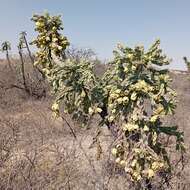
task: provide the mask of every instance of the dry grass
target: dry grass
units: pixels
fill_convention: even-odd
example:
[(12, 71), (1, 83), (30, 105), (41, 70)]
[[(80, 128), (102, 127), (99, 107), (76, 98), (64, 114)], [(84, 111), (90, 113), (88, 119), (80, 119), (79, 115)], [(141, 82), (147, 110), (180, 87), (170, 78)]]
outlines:
[[(17, 76), (11, 75), (7, 69), (8, 69), (4, 63), (0, 63), (0, 131), (0, 189), (11, 190), (51, 189), (78, 190), (114, 190), (133, 189), (133, 184), (129, 184), (126, 174), (114, 164), (110, 155), (109, 148), (113, 140), (107, 128), (103, 129), (100, 138), (102, 153), (97, 161), (97, 146), (95, 145), (90, 148), (95, 132), (94, 127), (96, 124), (96, 120), (91, 123), (91, 128), (87, 130), (76, 126), (67, 115), (65, 116), (74, 129), (77, 136), (77, 141), (72, 135), (66, 123), (59, 119), (55, 120), (52, 116), (50, 109), (51, 101), (51, 96), (45, 98), (37, 99), (29, 95), (22, 90), (17, 88), (6, 88), (12, 84)], [(187, 154), (185, 158), (186, 164), (183, 172), (180, 168), (175, 168), (175, 176), (172, 180), (171, 187), (164, 187), (164, 189), (189, 189), (190, 177), (190, 163), (188, 162), (190, 143), (189, 137), (190, 135), (190, 83), (188, 74), (183, 75), (171, 73), (173, 80), (172, 86), (177, 90), (179, 103), (175, 115), (166, 121), (169, 123), (177, 124), (181, 130), (185, 130), (185, 141), (187, 148)], [(153, 189), (160, 189), (157, 184)], [(175, 152), (171, 154), (175, 160)], [(101, 73), (99, 65), (97, 71)]]

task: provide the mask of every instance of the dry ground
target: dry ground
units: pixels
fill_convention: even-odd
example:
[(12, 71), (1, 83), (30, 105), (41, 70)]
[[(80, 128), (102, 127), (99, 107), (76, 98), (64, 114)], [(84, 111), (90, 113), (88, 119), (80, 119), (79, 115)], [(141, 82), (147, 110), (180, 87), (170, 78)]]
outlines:
[[(97, 147), (89, 148), (92, 142), (95, 131), (95, 126), (96, 122), (92, 122), (91, 129), (86, 130), (81, 128), (75, 124), (66, 116), (69, 122), (74, 128), (78, 139), (74, 139), (66, 123), (59, 119), (55, 120), (52, 116), (50, 109), (51, 101), (51, 97), (49, 96), (37, 100), (28, 96), (23, 90), (12, 88), (6, 88), (7, 84), (14, 82), (14, 77), (10, 77), (10, 73), (7, 70), (6, 65), (2, 62), (0, 65), (0, 152), (0, 189), (14, 190), (45, 189), (85, 190), (92, 189), (97, 190), (101, 189), (108, 190), (117, 190), (132, 189), (129, 185), (124, 173), (120, 170), (114, 169), (109, 153), (109, 146), (112, 141), (109, 131), (105, 128), (102, 133), (100, 139), (102, 147), (102, 154), (99, 160), (97, 160)], [(179, 101), (175, 115), (169, 118), (167, 122), (177, 124), (181, 130), (185, 131), (185, 143), (187, 147), (187, 154), (185, 157), (186, 166), (182, 174), (178, 171), (177, 175), (173, 181), (172, 186), (166, 189), (189, 189), (190, 181), (190, 165), (189, 161), (190, 135), (190, 74), (186, 73), (182, 73), (170, 72), (173, 79), (172, 87), (176, 89)]]

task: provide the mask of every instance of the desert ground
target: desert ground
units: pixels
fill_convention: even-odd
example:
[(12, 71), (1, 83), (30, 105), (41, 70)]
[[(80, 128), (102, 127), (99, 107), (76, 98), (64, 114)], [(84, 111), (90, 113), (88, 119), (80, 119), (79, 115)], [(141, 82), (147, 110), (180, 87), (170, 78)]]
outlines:
[[(101, 149), (102, 154), (98, 155), (98, 147), (92, 145), (93, 140), (96, 130), (96, 125), (98, 118), (91, 122), (90, 129), (82, 128), (76, 123), (72, 121), (68, 115), (64, 115), (67, 121), (63, 121), (61, 118), (56, 119), (52, 116), (51, 105), (53, 98), (46, 84), (42, 87), (46, 89), (46, 95), (39, 97), (33, 96), (29, 96), (22, 88), (18, 88), (18, 76), (11, 72), (5, 60), (1, 60), (0, 63), (0, 189), (13, 190), (46, 189), (85, 190), (92, 189), (96, 190), (100, 189), (111, 190), (115, 190), (132, 189), (131, 183), (129, 184), (124, 172), (116, 167), (112, 167), (114, 164), (111, 156), (109, 152), (109, 147), (113, 140), (109, 130), (105, 127), (103, 129), (100, 137)], [(184, 171), (174, 165), (176, 174), (171, 183), (166, 189), (181, 189), (188, 190), (190, 183), (190, 165), (189, 161), (190, 135), (190, 73), (183, 71), (177, 71), (171, 70), (170, 74), (173, 80), (171, 85), (177, 92), (178, 103), (175, 115), (169, 118), (166, 122), (178, 125), (180, 130), (184, 132), (187, 152), (184, 158)], [(67, 122), (70, 124), (75, 131), (77, 138), (73, 137)], [(99, 67), (95, 70), (101, 74), (105, 66)], [(12, 61), (15, 68), (17, 68), (17, 61)]]

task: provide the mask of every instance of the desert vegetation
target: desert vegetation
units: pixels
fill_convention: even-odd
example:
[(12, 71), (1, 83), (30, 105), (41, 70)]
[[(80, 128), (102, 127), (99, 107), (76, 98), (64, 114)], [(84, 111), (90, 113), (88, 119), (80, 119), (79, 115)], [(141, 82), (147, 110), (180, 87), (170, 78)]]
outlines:
[[(178, 74), (163, 67), (170, 64), (170, 59), (165, 55), (160, 47), (160, 40), (156, 40), (147, 50), (142, 46), (137, 46), (133, 48), (121, 44), (113, 51), (114, 57), (109, 63), (102, 63), (91, 49), (80, 49), (70, 46), (69, 40), (63, 34), (63, 25), (60, 16), (52, 16), (46, 13), (41, 15), (33, 15), (32, 20), (34, 22), (37, 35), (33, 42), (28, 43), (26, 31), (20, 33), (18, 46), (18, 57), (11, 57), (10, 53), (11, 45), (8, 41), (2, 43), (2, 51), (7, 59), (0, 61), (0, 189), (56, 189), (75, 190), (79, 189), (110, 190), (132, 189), (136, 190), (165, 189), (188, 189), (190, 171), (188, 159), (189, 155), (189, 106), (190, 100), (189, 73)], [(38, 48), (36, 52), (31, 52), (30, 45), (34, 45)], [(190, 63), (184, 58), (188, 68)]]

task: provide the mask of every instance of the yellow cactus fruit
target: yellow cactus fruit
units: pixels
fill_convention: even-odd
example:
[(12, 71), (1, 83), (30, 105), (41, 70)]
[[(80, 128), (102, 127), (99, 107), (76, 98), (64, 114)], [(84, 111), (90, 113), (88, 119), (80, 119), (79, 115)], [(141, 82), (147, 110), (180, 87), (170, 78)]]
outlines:
[(125, 67), (124, 70), (124, 72), (128, 72), (129, 71), (127, 67)]
[(115, 99), (119, 97), (119, 95), (115, 93), (111, 93), (110, 96), (110, 98)]
[(135, 101), (137, 97), (136, 91), (135, 93), (134, 91), (131, 95), (131, 100)]
[(125, 169), (126, 174), (127, 173), (131, 173), (132, 171), (132, 169), (126, 166)]
[(136, 179), (138, 181), (140, 181), (142, 179), (141, 175), (138, 175)]
[(108, 104), (109, 109), (110, 108), (113, 108), (115, 106), (112, 104)]
[(112, 114), (116, 113), (116, 109), (114, 109), (112, 110), (111, 111)]
[(122, 101), (124, 102), (128, 102), (129, 98), (125, 96), (126, 97), (123, 97)]
[(136, 69), (136, 67), (134, 65), (131, 67), (132, 71), (135, 71)]
[(56, 101), (52, 106), (52, 110), (55, 111), (59, 110), (59, 105)]
[(122, 166), (125, 166), (126, 165), (126, 161), (124, 160), (122, 160), (118, 163)]
[(118, 94), (121, 93), (121, 89), (118, 89), (114, 92)]
[(134, 152), (138, 154), (141, 152), (141, 149), (137, 148), (136, 149), (135, 147)]
[(59, 112), (55, 112), (55, 110), (52, 114), (54, 118), (58, 118), (59, 116)]
[(126, 131), (126, 130), (130, 132), (131, 131), (133, 131), (140, 128), (139, 127), (137, 124), (126, 123), (128, 124), (124, 124), (123, 126), (123, 130)]
[(53, 113), (54, 117), (59, 117), (59, 105), (56, 101), (52, 106), (51, 108), (52, 108)]
[(53, 37), (52, 42), (57, 42), (58, 40), (58, 38), (54, 38)]
[(165, 166), (163, 162), (160, 162), (159, 164), (160, 168), (164, 168), (164, 166)]
[(152, 140), (154, 145), (156, 144), (157, 137), (158, 137), (156, 132), (153, 132)]
[(37, 62), (36, 60), (33, 65), (36, 66), (39, 64), (38, 60)]
[(152, 169), (148, 169), (148, 178), (150, 178), (154, 177), (155, 173)]
[(58, 29), (54, 26), (53, 26), (52, 30), (56, 31)]
[(66, 113), (68, 113), (68, 109), (64, 109), (64, 113), (68, 114)]
[(134, 159), (131, 164), (131, 167), (134, 167), (136, 165), (137, 161), (138, 160)]
[(58, 46), (58, 50), (62, 50), (64, 48), (62, 46)]
[(155, 162), (157, 161), (153, 162), (151, 167), (152, 169), (152, 170), (156, 171), (164, 167), (164, 164), (161, 162)]
[(38, 21), (35, 23), (37, 27), (40, 27), (41, 26), (41, 22)]
[(134, 180), (139, 181), (141, 178), (141, 176), (139, 172), (138, 171), (134, 171), (133, 176)]
[(46, 41), (50, 41), (50, 37), (48, 35), (46, 38)]
[(120, 163), (121, 159), (119, 158), (120, 157), (116, 158), (115, 162), (118, 163)]
[(138, 119), (138, 115), (135, 113), (131, 116), (133, 121), (137, 121)]
[(102, 109), (98, 107), (97, 107), (95, 111), (98, 113), (101, 113), (102, 111)]
[(158, 115), (155, 115), (151, 117), (150, 120), (152, 122), (156, 122), (158, 118)]
[(81, 96), (81, 97), (85, 97), (86, 95), (85, 91), (83, 90), (82, 89)]
[(116, 118), (114, 116), (110, 116), (108, 119), (109, 122), (111, 122)]
[(120, 105), (123, 101), (123, 98), (118, 98), (117, 101)]
[(50, 70), (46, 68), (42, 69), (42, 71), (47, 75), (51, 74), (50, 73)]
[(154, 112), (155, 115), (157, 115), (163, 112), (164, 111), (164, 107), (163, 106), (159, 106)]
[(111, 151), (114, 156), (116, 155), (118, 151), (117, 150), (116, 148), (113, 148), (112, 151)]
[(149, 128), (146, 124), (143, 129), (143, 131), (148, 132), (149, 130)]
[(133, 58), (133, 54), (128, 53), (127, 58), (132, 59)]
[(90, 106), (88, 110), (88, 111), (91, 116), (94, 112), (94, 111)]

